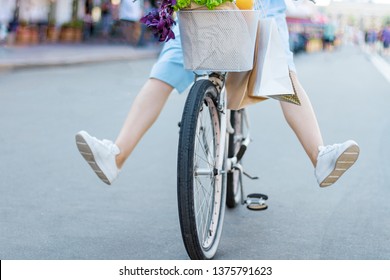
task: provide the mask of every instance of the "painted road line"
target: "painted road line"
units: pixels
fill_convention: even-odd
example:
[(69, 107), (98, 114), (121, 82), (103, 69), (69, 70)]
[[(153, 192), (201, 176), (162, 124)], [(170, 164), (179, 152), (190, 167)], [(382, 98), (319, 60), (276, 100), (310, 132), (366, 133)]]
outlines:
[(377, 54), (371, 54), (370, 57), (370, 59), (373, 64), (378, 70), (387, 80), (390, 84), (390, 64), (383, 59), (382, 57)]

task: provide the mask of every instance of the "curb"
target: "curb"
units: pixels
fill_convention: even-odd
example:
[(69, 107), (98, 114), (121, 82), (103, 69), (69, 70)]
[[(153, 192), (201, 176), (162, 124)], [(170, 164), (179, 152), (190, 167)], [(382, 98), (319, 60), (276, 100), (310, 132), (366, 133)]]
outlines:
[(108, 54), (102, 56), (101, 54), (89, 55), (88, 57), (79, 55), (67, 57), (66, 58), (57, 56), (57, 57), (46, 58), (44, 59), (38, 57), (29, 61), (21, 59), (16, 59), (12, 61), (8, 62), (0, 62), (0, 72), (36, 68), (37, 68), (67, 66), (89, 64), (109, 62), (126, 61), (130, 61), (153, 58), (157, 58), (161, 50), (157, 48), (158, 49), (144, 50), (137, 52), (126, 54)]

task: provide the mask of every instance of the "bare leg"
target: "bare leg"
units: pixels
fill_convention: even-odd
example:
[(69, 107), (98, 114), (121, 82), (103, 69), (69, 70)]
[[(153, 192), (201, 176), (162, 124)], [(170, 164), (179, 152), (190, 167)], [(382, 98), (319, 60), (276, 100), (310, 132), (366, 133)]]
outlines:
[(318, 151), (318, 147), (323, 145), (323, 140), (315, 114), (310, 101), (305, 91), (298, 81), (294, 72), (292, 78), (300, 100), (301, 102), (301, 106), (299, 106), (285, 102), (280, 102), (285, 117), (289, 125), (297, 136), (305, 151), (309, 157), (313, 165), (316, 166), (317, 162)]
[(122, 167), (124, 163), (140, 140), (146, 132), (156, 120), (165, 104), (173, 88), (169, 85), (157, 79), (149, 79), (145, 84), (137, 96), (132, 105), (127, 117), (117, 138), (115, 143), (119, 148), (121, 152), (116, 158), (116, 163), (119, 169)]

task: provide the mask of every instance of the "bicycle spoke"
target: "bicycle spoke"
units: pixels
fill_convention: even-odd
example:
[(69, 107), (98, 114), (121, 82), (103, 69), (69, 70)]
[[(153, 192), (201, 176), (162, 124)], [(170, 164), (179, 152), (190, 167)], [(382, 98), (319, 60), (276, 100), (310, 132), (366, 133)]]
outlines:
[(211, 203), (214, 197), (210, 196), (207, 202), (207, 206), (209, 206), (205, 209), (206, 215), (205, 219), (206, 223), (204, 223), (204, 228), (202, 236), (202, 243), (206, 243), (205, 242), (207, 239), (208, 231), (210, 227), (210, 221), (211, 223), (210, 217), (212, 213), (213, 208)]
[[(206, 144), (208, 149), (207, 150), (208, 152), (210, 147), (213, 147), (212, 142), (213, 144), (214, 135), (213, 130), (210, 135), (210, 126), (206, 126), (205, 123), (202, 127), (204, 128), (203, 131), (202, 135), (205, 143)], [(213, 122), (211, 115), (210, 117), (210, 112), (208, 112), (208, 121), (207, 123), (209, 124)], [(210, 155), (213, 153), (209, 153)]]
[(200, 178), (196, 177), (196, 181), (197, 179), (198, 181), (201, 186), (201, 187), (196, 188), (199, 190), (195, 193), (198, 194), (199, 194), (200, 190), (203, 190), (203, 193), (207, 192), (206, 193), (205, 197), (206, 196), (211, 196), (212, 193), (208, 191), (207, 190), (205, 186), (204, 188), (204, 186), (200, 180)]
[(200, 132), (202, 129), (202, 124), (199, 122), (196, 132), (196, 137), (198, 141), (198, 142), (202, 149), (205, 155), (207, 155), (207, 151), (205, 150), (205, 146), (204, 148), (202, 141), (205, 139), (201, 139), (199, 136)]
[(199, 190), (195, 193), (199, 196), (200, 196), (200, 191), (203, 195), (203, 197), (212, 197), (212, 193), (209, 191), (208, 191), (199, 178), (197, 179), (200, 185), (201, 186), (196, 188)]
[[(211, 137), (213, 136), (209, 137), (209, 135), (210, 135), (207, 129), (207, 126), (204, 131), (205, 139), (211, 139), (211, 142), (213, 138)], [(211, 119), (210, 121), (212, 121)]]
[[(201, 145), (201, 149), (206, 157), (207, 158), (208, 158), (209, 154), (205, 149), (205, 147), (203, 145), (202, 140), (204, 139), (200, 139), (198, 134), (197, 132), (196, 137), (198, 141), (200, 147)], [(211, 168), (212, 165), (213, 167), (213, 163), (211, 163), (207, 160), (205, 161), (208, 162)]]
[[(200, 148), (205, 156), (205, 158), (201, 156), (198, 152), (195, 152), (195, 155), (201, 159), (206, 163), (208, 164), (208, 167), (212, 169), (214, 166), (214, 154), (213, 156), (214, 151), (212, 152), (211, 152), (209, 147), (213, 147), (207, 142), (213, 142), (213, 139), (210, 137), (206, 137), (209, 135), (207, 126), (203, 123), (204, 121), (203, 113), (207, 110), (203, 110), (200, 114), (200, 118), (198, 124), (199, 124), (197, 130), (196, 136), (197, 140), (196, 147), (200, 147)], [(202, 137), (199, 137), (200, 132), (202, 135)], [(211, 119), (208, 121), (211, 122)]]
[(214, 189), (215, 177), (213, 177), (210, 183), (210, 190), (209, 192), (205, 186), (204, 186), (199, 178), (196, 178), (196, 179), (199, 183), (201, 186), (202, 187), (197, 187), (198, 190), (194, 193), (197, 195), (199, 195), (201, 189), (204, 192), (202, 192), (206, 198), (206, 196), (209, 196), (207, 197), (212, 196), (212, 190)]
[[(202, 228), (200, 231), (202, 237), (202, 241), (203, 243), (206, 239), (207, 230), (210, 228), (210, 217), (212, 214), (213, 210), (213, 206), (212, 202), (213, 198), (213, 192), (208, 191), (209, 187), (207, 189), (198, 177), (197, 180), (201, 186), (197, 188), (201, 189), (203, 194), (202, 199), (199, 199), (201, 203), (197, 206), (198, 211), (197, 209), (195, 216), (198, 218), (196, 218), (199, 222)], [(215, 177), (213, 177), (210, 183), (210, 189), (214, 189), (215, 181)], [(200, 190), (199, 190), (195, 193), (200, 197)]]
[(199, 208), (195, 215), (196, 215), (198, 221), (199, 220), (200, 220), (200, 224), (202, 228), (201, 230), (200, 228), (200, 233), (202, 237), (202, 241), (203, 243), (206, 239), (207, 229), (209, 229), (210, 221), (210, 217), (212, 213), (213, 207), (212, 203), (211, 203), (213, 199), (213, 195), (211, 194), (202, 197), (201, 203), (202, 202), (198, 207)]
[(211, 167), (212, 169), (213, 165), (214, 164), (212, 164), (198, 154), (196, 153), (195, 152), (196, 157), (197, 157), (209, 165), (209, 167)]
[[(205, 163), (207, 163), (210, 168), (213, 168), (214, 164), (215, 163), (211, 162), (203, 157), (200, 156), (199, 153), (195, 153), (195, 155), (202, 159)], [(201, 143), (199, 138), (197, 137), (199, 141), (199, 143), (200, 144), (196, 145), (196, 147), (200, 145), (201, 147), (202, 145), (202, 143)], [(202, 148), (204, 154), (206, 157), (207, 159), (208, 157), (208, 156)]]
[(207, 146), (207, 150), (208, 152), (207, 156), (209, 157), (213, 157), (210, 159), (214, 161), (214, 151), (210, 152), (210, 148), (208, 147), (214, 147), (212, 146), (213, 142), (213, 138), (208, 139), (205, 131), (203, 134), (203, 138), (204, 138), (203, 140)]
[[(199, 195), (198, 200), (197, 198), (198, 204), (196, 208), (197, 210), (195, 213), (195, 217), (198, 225), (200, 225), (200, 227), (198, 231), (200, 235), (201, 237), (202, 235), (202, 243), (203, 241), (203, 236), (204, 228), (207, 226), (204, 220), (204, 213), (205, 205), (207, 204), (206, 197), (210, 197), (212, 195), (204, 195), (200, 198), (201, 195)], [(203, 189), (201, 190), (205, 191), (205, 187), (203, 185), (199, 180), (200, 185), (203, 186), (199, 189)], [(198, 195), (200, 192), (202, 191), (198, 191)], [(204, 192), (201, 193), (204, 194)]]
[[(207, 128), (206, 124), (205, 123), (203, 113), (205, 112), (204, 108), (200, 114), (200, 125), (201, 123), (200, 130), (200, 134), (201, 132), (205, 153), (206, 155), (209, 154), (209, 147), (205, 137), (205, 132)], [(198, 133), (197, 135), (199, 135)]]

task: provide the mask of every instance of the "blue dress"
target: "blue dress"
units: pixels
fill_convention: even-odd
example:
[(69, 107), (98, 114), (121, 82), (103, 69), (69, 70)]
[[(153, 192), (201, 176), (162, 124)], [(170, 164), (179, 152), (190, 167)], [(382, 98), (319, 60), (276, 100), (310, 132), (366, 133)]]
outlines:
[(285, 13), (286, 7), (284, 0), (261, 0), (263, 7), (265, 10), (267, 14), (267, 16), (273, 16)]
[[(162, 81), (170, 85), (180, 93), (184, 92), (192, 83), (194, 80), (194, 71), (184, 70), (183, 60), (183, 56), (178, 25), (176, 25), (173, 30), (175, 34), (176, 38), (165, 43), (157, 61), (153, 67), (150, 74), (150, 78), (154, 78)], [(274, 17), (276, 21), (286, 54), (289, 67), (289, 70), (296, 71), (293, 59), (293, 54), (290, 50), (289, 43), (289, 36), (288, 29), (285, 17), (285, 12), (286, 8), (284, 0), (262, 0), (262, 5), (265, 11), (267, 17)]]

